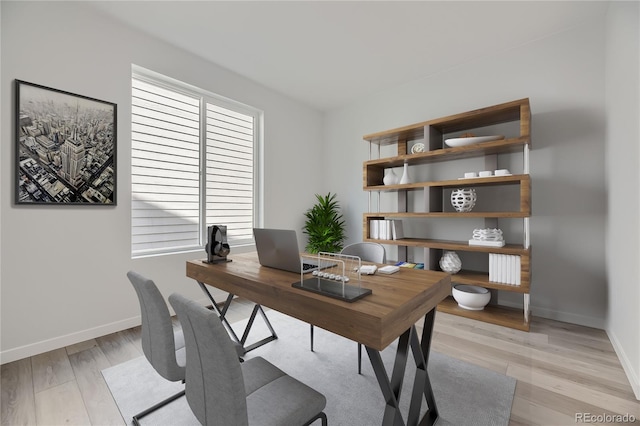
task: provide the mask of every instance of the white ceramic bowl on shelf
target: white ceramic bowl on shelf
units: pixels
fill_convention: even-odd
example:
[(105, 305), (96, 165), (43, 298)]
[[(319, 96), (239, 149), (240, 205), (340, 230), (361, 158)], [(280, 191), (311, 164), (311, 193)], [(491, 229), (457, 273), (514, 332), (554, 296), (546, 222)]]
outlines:
[(491, 298), (491, 292), (487, 289), (483, 287), (470, 285), (457, 284), (453, 286), (452, 291), (453, 297), (461, 308), (471, 310), (483, 310), (484, 308), (489, 302)]

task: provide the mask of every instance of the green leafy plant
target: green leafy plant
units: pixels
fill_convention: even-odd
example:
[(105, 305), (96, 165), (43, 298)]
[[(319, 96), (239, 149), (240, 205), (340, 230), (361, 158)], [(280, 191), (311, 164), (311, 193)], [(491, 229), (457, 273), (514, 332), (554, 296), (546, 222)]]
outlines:
[(307, 219), (302, 232), (308, 235), (308, 242), (305, 250), (310, 253), (317, 253), (321, 251), (328, 252), (338, 252), (342, 249), (345, 236), (345, 223), (341, 214), (339, 204), (336, 198), (336, 194), (328, 193), (325, 197), (316, 193), (317, 203), (305, 213)]

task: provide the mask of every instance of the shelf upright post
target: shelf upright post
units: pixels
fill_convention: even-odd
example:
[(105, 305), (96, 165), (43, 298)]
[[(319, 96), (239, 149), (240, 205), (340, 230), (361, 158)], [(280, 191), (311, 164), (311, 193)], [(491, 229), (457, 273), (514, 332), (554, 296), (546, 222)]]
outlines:
[[(368, 212), (371, 213), (372, 211), (372, 193), (370, 190), (368, 193)], [(375, 159), (374, 158), (373, 151), (373, 147), (374, 143), (371, 141), (369, 141), (369, 160)], [(377, 200), (377, 210), (379, 213), (380, 209), (380, 193), (378, 193)], [(379, 160), (380, 156), (380, 144), (374, 144), (377, 145), (377, 157)]]
[[(372, 195), (371, 191), (368, 191), (368, 208), (367, 210), (370, 214), (371, 210), (371, 201)], [(372, 143), (373, 142), (369, 141), (369, 160), (373, 159), (372, 158)]]
[[(529, 249), (530, 245), (530, 218), (526, 216), (523, 220), (523, 245), (525, 249)], [(529, 143), (523, 144), (523, 174), (530, 174), (529, 161)], [(530, 293), (524, 293), (523, 307), (524, 311), (524, 317), (525, 323), (529, 323), (530, 315)]]
[[(408, 212), (408, 202), (407, 189), (397, 191), (397, 212)], [(408, 250), (407, 246), (397, 245), (397, 255), (398, 261), (408, 261)], [(397, 155), (402, 156), (407, 154), (407, 139), (399, 139), (397, 145)]]

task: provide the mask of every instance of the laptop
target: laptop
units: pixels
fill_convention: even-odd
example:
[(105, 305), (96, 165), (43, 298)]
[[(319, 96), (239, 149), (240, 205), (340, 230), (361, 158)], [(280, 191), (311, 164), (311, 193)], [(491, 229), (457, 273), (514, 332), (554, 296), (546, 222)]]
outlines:
[[(301, 273), (301, 260), (296, 232), (295, 230), (274, 229), (260, 228), (254, 228), (253, 231), (260, 265), (297, 273)], [(304, 274), (318, 269), (317, 264), (314, 264), (312, 259), (305, 259), (302, 267)]]

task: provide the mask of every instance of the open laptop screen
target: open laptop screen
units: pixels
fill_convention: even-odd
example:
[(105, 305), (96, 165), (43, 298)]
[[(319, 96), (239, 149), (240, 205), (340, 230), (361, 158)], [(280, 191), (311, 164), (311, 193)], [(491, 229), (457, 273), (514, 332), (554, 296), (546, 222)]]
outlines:
[[(261, 265), (297, 273), (301, 273), (301, 263), (296, 231), (294, 230), (259, 228), (254, 228), (253, 230), (259, 261)], [(306, 260), (303, 268), (305, 273), (313, 271), (317, 266), (310, 261)]]

